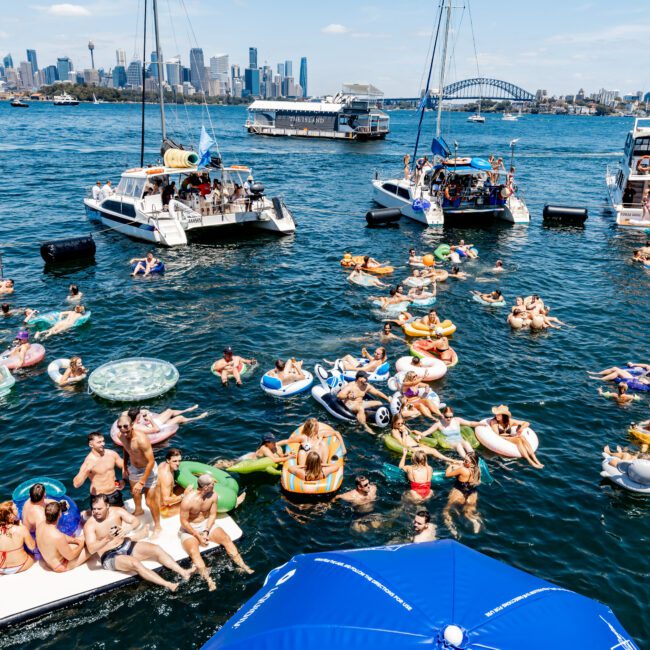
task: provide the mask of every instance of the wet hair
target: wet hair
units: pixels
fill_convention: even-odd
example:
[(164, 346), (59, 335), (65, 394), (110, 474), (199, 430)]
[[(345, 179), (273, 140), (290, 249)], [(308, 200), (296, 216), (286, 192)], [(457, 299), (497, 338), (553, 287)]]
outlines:
[(286, 364), (285, 363), (282, 359), (278, 359), (275, 363), (275, 368), (280, 371), (283, 371), (285, 367)]
[(422, 450), (418, 450), (413, 453), (412, 458), (414, 465), (423, 466), (427, 465), (427, 461), (426, 454)]
[(456, 274), (459, 273), (460, 270), (458, 266), (456, 265), (454, 265), (451, 270), (452, 274)]
[(619, 394), (620, 395), (624, 394), (628, 389), (628, 384), (624, 382), (620, 382), (617, 386), (617, 390)]
[(141, 407), (132, 407), (128, 409), (127, 413), (127, 417), (133, 422), (141, 412)]
[(182, 456), (182, 453), (180, 449), (176, 448), (170, 448), (167, 452), (164, 458), (168, 461), (174, 457), (177, 456)]
[(359, 487), (361, 483), (368, 481), (369, 483), (369, 479), (364, 475), (359, 475), (355, 477), (355, 483), (357, 487)]
[(386, 329), (392, 329), (391, 323), (384, 323), (383, 327), (384, 331)]
[(361, 379), (363, 378), (368, 379), (369, 376), (368, 373), (362, 370), (358, 370), (355, 376), (355, 379)]
[(92, 495), (90, 500), (91, 502), (91, 506), (94, 506), (97, 502), (101, 502), (105, 504), (106, 506), (110, 506), (109, 497), (109, 495), (103, 494), (94, 494), (96, 495)]
[(303, 435), (308, 437), (312, 437), (317, 434), (318, 430), (318, 420), (315, 418), (310, 418), (303, 424)]
[(60, 503), (55, 501), (47, 504), (44, 509), (45, 513), (45, 521), (51, 524), (56, 523), (61, 513), (61, 507)]
[(14, 509), (14, 505), (13, 501), (5, 501), (0, 504), (0, 528), (5, 528), (6, 526), (14, 524), (16, 520)]
[(74, 295), (78, 295), (79, 293), (79, 289), (78, 285), (74, 284), (71, 284), (69, 289), (71, 294)]
[(10, 306), (9, 303), (2, 303), (1, 308), (1, 309), (4, 314), (8, 314), (10, 310)]
[(397, 293), (397, 288), (392, 288), (389, 290), (389, 294), (391, 297), (396, 295)]
[(9, 283), (12, 285), (10, 286), (14, 286), (14, 284), (15, 284), (13, 279), (6, 279), (6, 283), (8, 284)]
[(310, 451), (307, 455), (305, 462), (305, 481), (314, 481), (321, 478), (322, 470), (322, 466), (321, 459), (318, 453), (314, 451)]
[(391, 427), (395, 427), (397, 423), (400, 419), (403, 421), (404, 417), (400, 414), (402, 413), (397, 413), (392, 416), (391, 423)]
[(93, 440), (97, 438), (104, 438), (104, 436), (101, 432), (93, 431), (94, 432), (90, 432), (87, 436), (87, 439), (89, 443)]
[(415, 516), (423, 518), (427, 524), (430, 523), (430, 514), (427, 510), (423, 509), (417, 511)]
[(36, 483), (31, 486), (29, 493), (29, 498), (32, 503), (36, 503), (42, 500), (45, 496), (46, 490), (44, 484), (40, 483)]

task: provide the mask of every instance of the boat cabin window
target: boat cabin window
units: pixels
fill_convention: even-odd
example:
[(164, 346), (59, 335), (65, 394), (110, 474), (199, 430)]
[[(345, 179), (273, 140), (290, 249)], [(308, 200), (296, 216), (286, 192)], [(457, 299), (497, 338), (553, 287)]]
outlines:
[(136, 216), (135, 209), (133, 205), (129, 203), (124, 203), (120, 201), (112, 200), (107, 200), (102, 204), (102, 208), (103, 208), (122, 215), (133, 218)]
[(397, 187), (397, 195), (408, 200), (410, 200), (410, 195), (408, 189), (401, 187)]
[(644, 181), (629, 181), (623, 194), (622, 201), (624, 207), (641, 207), (644, 193)]
[(633, 154), (636, 155), (641, 155), (641, 156), (650, 154), (650, 137), (641, 137), (635, 139), (634, 146)]
[(384, 183), (381, 188), (385, 190), (385, 191), (390, 192), (394, 194), (397, 193), (397, 186), (391, 183)]

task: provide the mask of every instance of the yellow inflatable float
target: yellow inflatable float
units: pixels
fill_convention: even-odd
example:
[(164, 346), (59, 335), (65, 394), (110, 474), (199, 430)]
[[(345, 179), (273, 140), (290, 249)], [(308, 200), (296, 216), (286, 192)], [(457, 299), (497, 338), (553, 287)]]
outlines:
[[(338, 466), (336, 471), (322, 479), (314, 481), (306, 481), (288, 471), (288, 466), (295, 466), (297, 462), (296, 457), (292, 457), (284, 463), (281, 478), (281, 487), (288, 493), (303, 495), (316, 495), (323, 496), (334, 493), (341, 488), (343, 479), (344, 457), (345, 453), (337, 436), (331, 434), (325, 438), (328, 450), (328, 463), (333, 463)], [(297, 456), (300, 446), (299, 442), (286, 444), (287, 453), (293, 453)]]
[(413, 321), (401, 324), (402, 329), (407, 336), (416, 337), (425, 337), (434, 335), (437, 329), (442, 330), (442, 335), (447, 337), (453, 335), (456, 330), (456, 326), (449, 320), (442, 321), (440, 325), (436, 325), (431, 327), (422, 323), (420, 320)]
[[(352, 268), (358, 264), (363, 266), (364, 260), (364, 256), (360, 255), (353, 256), (352, 254), (346, 253), (340, 263), (345, 268)], [(363, 268), (363, 271), (371, 274), (382, 275), (389, 274), (394, 272), (394, 267), (390, 266), (378, 266), (380, 267), (368, 268)]]
[(650, 445), (650, 421), (640, 423), (636, 424), (632, 424), (628, 431), (629, 435), (637, 442), (643, 445)]

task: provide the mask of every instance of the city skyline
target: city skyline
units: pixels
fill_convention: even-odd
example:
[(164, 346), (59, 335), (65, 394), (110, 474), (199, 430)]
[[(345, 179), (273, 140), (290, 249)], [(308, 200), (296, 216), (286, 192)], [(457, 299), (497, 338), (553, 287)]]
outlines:
[[(246, 18), (265, 7), (259, 0), (226, 0), (218, 5), (198, 0), (187, 0), (186, 5), (198, 43), (207, 59), (225, 52), (244, 69), (248, 63), (248, 49), (253, 43), (258, 51), (258, 66), (272, 65), (292, 57), (296, 79), (301, 55), (310, 61), (309, 95), (336, 93), (344, 82), (372, 82), (390, 96), (413, 96), (420, 87), (436, 6), (410, 2), (397, 7), (384, 1), (372, 5), (349, 6), (338, 0), (332, 0), (325, 15), (291, 0), (283, 3), (283, 11), (265, 13), (263, 22)], [(644, 8), (630, 0), (622, 0), (615, 8), (602, 0), (571, 5), (552, 0), (539, 6), (524, 6), (511, 0), (488, 4), (475, 1), (470, 7), (477, 40), (480, 75), (506, 79), (534, 92), (536, 88), (548, 88), (553, 95), (575, 93), (581, 86), (594, 90), (603, 87), (620, 89), (623, 94), (646, 88), (642, 66), (627, 65), (644, 46), (650, 27), (642, 19)], [(3, 25), (0, 29), (0, 53), (12, 53), (17, 68), (27, 47), (37, 51), (39, 62), (52, 62), (61, 57), (70, 57), (78, 69), (90, 68), (89, 39), (94, 42), (96, 68), (114, 68), (114, 50), (122, 48), (132, 60), (136, 20), (134, 3), (122, 0), (109, 3), (98, 1), (36, 6), (27, 18), (21, 7), (12, 5), (3, 10)], [(465, 35), (454, 42), (455, 62), (448, 78), (460, 79), (478, 75), (466, 11), (458, 11), (453, 34)], [(176, 3), (161, 0), (161, 45), (166, 61), (179, 52), (185, 60), (192, 44), (178, 43), (169, 22), (184, 28), (185, 18)], [(225, 23), (232, 25), (232, 29), (218, 31), (218, 40), (210, 26)], [(559, 14), (565, 17), (559, 25), (556, 18)], [(135, 45), (141, 59), (141, 43)], [(299, 6), (305, 11), (292, 11)]]

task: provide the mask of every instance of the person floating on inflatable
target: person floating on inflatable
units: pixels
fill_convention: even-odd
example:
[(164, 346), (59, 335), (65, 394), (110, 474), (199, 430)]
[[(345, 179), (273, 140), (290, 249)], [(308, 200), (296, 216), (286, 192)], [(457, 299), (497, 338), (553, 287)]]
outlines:
[(154, 257), (153, 252), (149, 251), (144, 258), (134, 258), (129, 261), (132, 267), (132, 271), (131, 275), (135, 276), (139, 274), (146, 276), (152, 273), (162, 273), (164, 270), (164, 263), (159, 259)]
[(241, 377), (253, 366), (258, 362), (253, 358), (247, 359), (234, 354), (232, 347), (228, 346), (223, 350), (223, 357), (215, 362), (212, 367), (212, 372), (220, 376), (223, 386), (227, 385), (230, 377), (234, 378), (237, 386), (241, 386), (242, 382)]
[(53, 335), (62, 333), (76, 326), (78, 322), (84, 317), (86, 311), (84, 306), (80, 305), (76, 305), (72, 311), (64, 311), (60, 312), (59, 320), (50, 328), (35, 334), (35, 340), (46, 339)]

